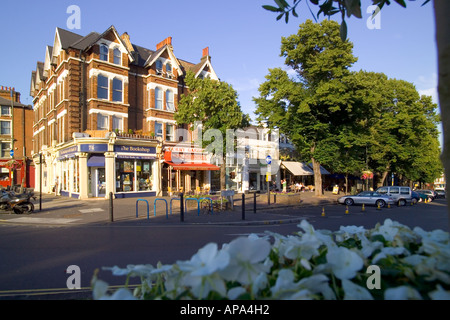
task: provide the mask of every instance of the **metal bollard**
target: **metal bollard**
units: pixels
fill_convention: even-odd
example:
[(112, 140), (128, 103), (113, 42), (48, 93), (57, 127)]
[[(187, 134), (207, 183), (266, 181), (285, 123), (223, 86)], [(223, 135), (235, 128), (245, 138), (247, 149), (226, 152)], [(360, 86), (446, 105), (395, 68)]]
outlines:
[(245, 220), (245, 193), (242, 193), (242, 220)]
[(274, 193), (274, 204), (276, 204), (276, 193)]
[(256, 214), (256, 192), (254, 192), (254, 195), (253, 208), (254, 213)]
[(114, 222), (113, 209), (113, 194), (114, 193), (110, 192), (109, 197), (110, 197), (109, 202), (109, 208), (110, 222)]
[(180, 221), (183, 222), (184, 222), (184, 208), (183, 193), (181, 193), (180, 196)]

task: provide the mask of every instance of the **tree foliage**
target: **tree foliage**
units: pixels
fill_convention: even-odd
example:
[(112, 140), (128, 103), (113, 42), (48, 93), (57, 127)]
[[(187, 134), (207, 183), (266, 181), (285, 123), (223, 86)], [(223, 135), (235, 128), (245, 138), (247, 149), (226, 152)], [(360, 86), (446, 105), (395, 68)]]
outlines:
[[(310, 160), (314, 163), (325, 165), (333, 172), (358, 175), (365, 170), (379, 173), (382, 184), (388, 172), (394, 172), (397, 176), (414, 181), (431, 182), (441, 174), (442, 168), (439, 157), (438, 129), (439, 118), (436, 113), (437, 105), (433, 104), (430, 97), (419, 95), (413, 84), (402, 80), (392, 79), (381, 73), (362, 71), (352, 72), (348, 69), (356, 59), (352, 54), (352, 44), (347, 41), (342, 41), (339, 36), (339, 26), (336, 22), (324, 20), (318, 25), (309, 20), (301, 25), (298, 33), (282, 40), (281, 53), (286, 59), (284, 63), (296, 73), (296, 77), (289, 77), (288, 72), (280, 68), (270, 69), (265, 81), (259, 88), (260, 96), (256, 98), (258, 120), (267, 122), (270, 127), (275, 127), (287, 134), (302, 156), (301, 161)], [(315, 177), (316, 183), (321, 181), (319, 172)], [(316, 185), (316, 189), (321, 189), (321, 185)]]

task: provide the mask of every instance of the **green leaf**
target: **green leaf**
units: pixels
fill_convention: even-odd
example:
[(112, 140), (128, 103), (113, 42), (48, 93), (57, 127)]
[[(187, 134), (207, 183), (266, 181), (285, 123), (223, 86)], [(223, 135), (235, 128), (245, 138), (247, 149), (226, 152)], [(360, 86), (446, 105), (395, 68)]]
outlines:
[(403, 7), (406, 8), (406, 4), (404, 0), (395, 0), (395, 2), (396, 2)]
[(267, 10), (270, 11), (274, 12), (278, 12), (283, 11), (279, 8), (277, 8), (273, 6), (267, 5), (263, 5), (262, 7)]
[(276, 20), (278, 21), (279, 20), (283, 17), (284, 13), (285, 12), (281, 13), (281, 14), (277, 16)]
[(274, 0), (279, 7), (279, 8), (284, 10), (285, 9), (289, 7), (288, 3), (284, 0)]
[(347, 38), (347, 25), (345, 21), (346, 20), (343, 20), (340, 27), (340, 36), (342, 41), (345, 42)]
[(345, 2), (347, 13), (347, 17), (349, 17), (352, 15), (353, 15), (358, 18), (362, 18), (361, 9), (361, 5), (360, 0), (345, 0)]

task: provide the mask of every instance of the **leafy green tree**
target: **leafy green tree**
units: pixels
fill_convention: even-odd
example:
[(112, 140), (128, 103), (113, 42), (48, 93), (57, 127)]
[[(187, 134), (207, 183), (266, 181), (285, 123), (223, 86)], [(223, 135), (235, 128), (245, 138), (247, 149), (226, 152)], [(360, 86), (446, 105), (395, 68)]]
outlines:
[[(450, 178), (450, 83), (449, 79), (450, 69), (450, 54), (448, 49), (450, 46), (450, 18), (450, 1), (446, 0), (433, 0), (436, 31), (437, 54), (438, 66), (438, 86), (439, 104), (443, 127), (443, 150), (441, 155), (441, 159), (445, 168), (445, 176)], [(340, 30), (341, 39), (347, 39), (347, 26), (345, 22), (345, 17), (349, 18), (353, 16), (361, 18), (361, 0), (309, 0), (305, 0), (311, 13), (314, 15), (308, 3), (319, 6), (317, 17), (321, 14), (329, 17), (340, 12), (342, 20)], [(266, 5), (262, 6), (267, 10), (278, 13), (277, 20), (280, 20), (284, 15), (287, 24), (289, 20), (289, 13), (298, 18), (296, 9), (301, 0), (293, 0), (293, 5), (289, 5), (286, 0), (274, 0), (277, 6)], [(389, 5), (391, 0), (372, 0), (372, 4), (377, 5), (381, 10), (385, 4)], [(393, 0), (402, 6), (406, 8), (406, 2), (403, 0)], [(424, 0), (423, 5), (427, 4), (431, 0)], [(450, 221), (450, 206), (447, 213)]]
[[(203, 138), (202, 141), (202, 147), (204, 147), (213, 154), (220, 157), (221, 163), (221, 189), (225, 188), (225, 165), (224, 157), (226, 149), (226, 138), (227, 129), (235, 129), (247, 127), (250, 122), (250, 117), (242, 112), (238, 99), (238, 95), (231, 85), (225, 82), (213, 80), (209, 78), (196, 78), (193, 72), (188, 71), (185, 80), (185, 84), (189, 88), (189, 92), (181, 98), (178, 106), (178, 110), (174, 117), (178, 124), (183, 124), (188, 125), (191, 130), (201, 130)], [(220, 131), (220, 137), (216, 134), (208, 135), (209, 129), (216, 129)], [(197, 122), (201, 122), (201, 128), (193, 126)]]
[(266, 121), (269, 127), (278, 128), (289, 136), (301, 155), (312, 162), (314, 174), (316, 195), (322, 195), (322, 179), (319, 166), (334, 152), (334, 145), (323, 142), (336, 135), (341, 127), (352, 122), (356, 113), (352, 112), (353, 106), (347, 103), (341, 93), (346, 91), (345, 85), (341, 81), (350, 74), (349, 68), (357, 59), (352, 55), (352, 43), (340, 39), (339, 26), (336, 22), (324, 20), (320, 24), (316, 24), (309, 20), (300, 26), (298, 33), (282, 39), (281, 56), (285, 57), (285, 65), (296, 71), (298, 79), (289, 78), (287, 72), (280, 69), (271, 69), (266, 77), (267, 81), (259, 87), (260, 96), (253, 99), (258, 106), (256, 112), (259, 121)]

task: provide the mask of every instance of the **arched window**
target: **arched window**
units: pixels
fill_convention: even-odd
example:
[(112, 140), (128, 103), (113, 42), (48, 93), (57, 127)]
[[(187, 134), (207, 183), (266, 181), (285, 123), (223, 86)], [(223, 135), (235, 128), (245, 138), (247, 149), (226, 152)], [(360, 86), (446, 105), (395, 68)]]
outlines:
[(97, 98), (100, 99), (108, 99), (108, 78), (102, 75), (98, 75), (97, 84)]
[(174, 101), (174, 95), (172, 91), (168, 89), (166, 92), (166, 109), (169, 111), (173, 111), (175, 110)]
[(107, 46), (103, 44), (101, 44), (100, 47), (100, 60), (107, 61), (108, 61), (108, 55), (109, 51), (108, 46)]
[(122, 56), (121, 55), (121, 51), (117, 48), (115, 48), (113, 52), (114, 58), (114, 62), (113, 60), (114, 64), (116, 64), (121, 65)]
[(155, 90), (155, 109), (159, 109), (162, 110), (163, 108), (163, 90), (158, 87), (156, 87)]
[(156, 70), (158, 74), (161, 74), (163, 69), (163, 64), (161, 60), (159, 58), (156, 62)]

